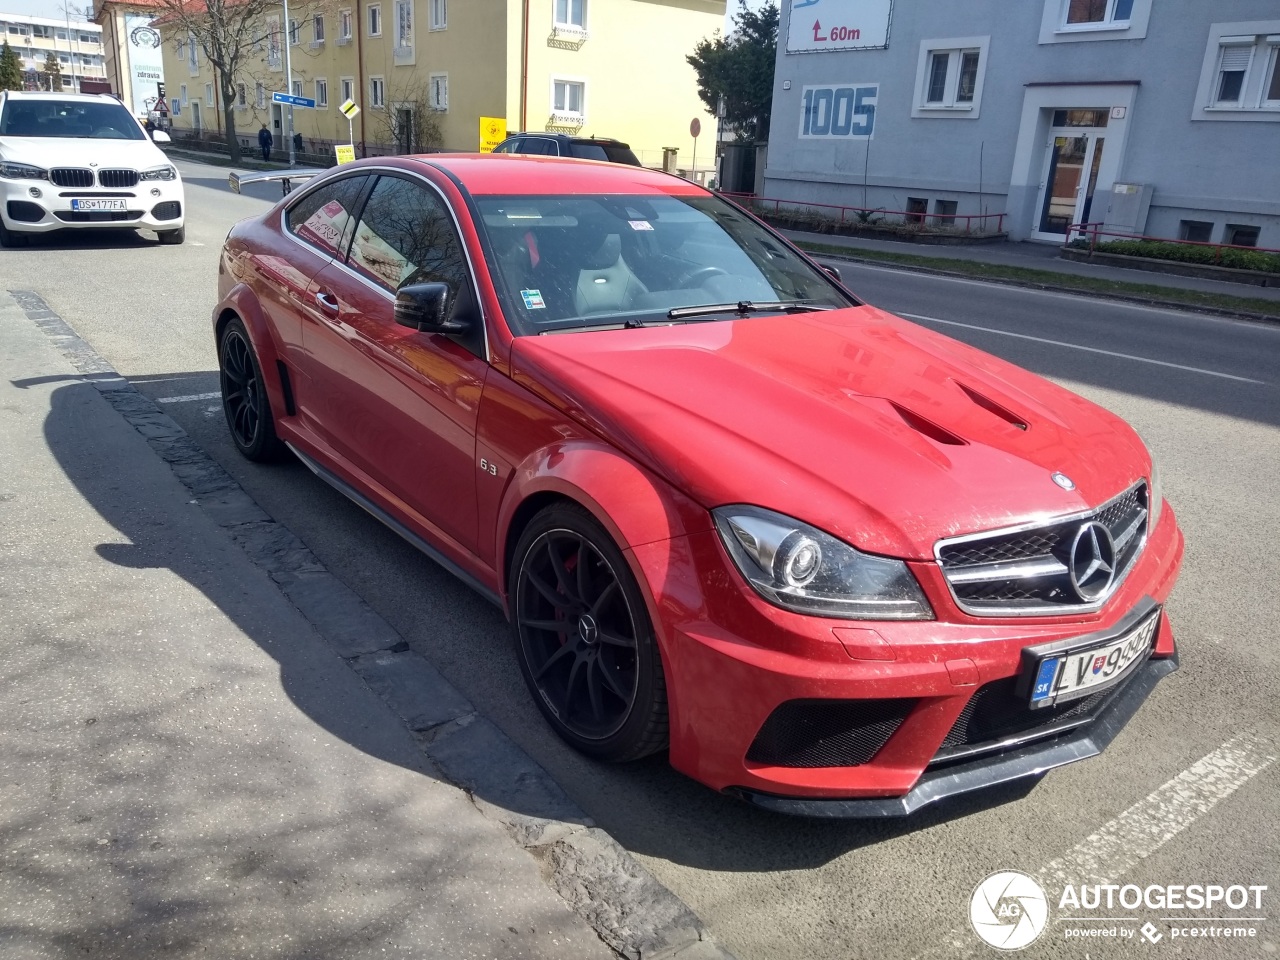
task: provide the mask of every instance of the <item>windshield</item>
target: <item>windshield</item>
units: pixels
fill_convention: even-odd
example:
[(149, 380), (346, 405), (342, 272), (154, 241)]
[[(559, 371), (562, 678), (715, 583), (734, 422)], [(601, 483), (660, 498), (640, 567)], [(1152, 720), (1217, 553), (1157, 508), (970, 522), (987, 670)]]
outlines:
[(89, 138), (131, 140), (144, 140), (147, 136), (125, 107), (118, 103), (47, 99), (11, 100), (6, 105), (0, 121), (0, 136), (44, 138)]
[[(688, 307), (743, 302), (799, 302), (819, 308), (846, 307), (858, 303), (820, 270), (811, 266), (732, 204), (712, 196), (537, 195), (475, 197), (490, 250), (489, 264), (507, 315), (517, 335), (615, 325), (673, 322), (668, 312)], [(736, 312), (710, 312), (697, 320), (731, 320)]]

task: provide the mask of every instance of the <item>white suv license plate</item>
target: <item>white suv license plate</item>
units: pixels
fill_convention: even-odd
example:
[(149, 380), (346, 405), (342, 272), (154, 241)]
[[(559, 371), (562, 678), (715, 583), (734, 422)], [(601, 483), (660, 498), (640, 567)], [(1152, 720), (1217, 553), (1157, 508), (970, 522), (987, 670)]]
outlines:
[(1137, 663), (1146, 659), (1152, 649), (1160, 614), (1155, 613), (1125, 635), (1102, 645), (1079, 651), (1045, 657), (1037, 665), (1031, 692), (1030, 706), (1034, 707), (1074, 700), (1114, 685), (1124, 678)]
[(127, 210), (125, 199), (72, 199), (71, 206), (73, 211), (118, 211), (123, 212)]

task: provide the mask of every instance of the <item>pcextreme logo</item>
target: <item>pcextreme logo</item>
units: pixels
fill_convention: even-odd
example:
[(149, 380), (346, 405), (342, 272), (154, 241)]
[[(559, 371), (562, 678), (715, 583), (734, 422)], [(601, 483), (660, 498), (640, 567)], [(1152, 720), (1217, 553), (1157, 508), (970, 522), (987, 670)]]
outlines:
[(975, 932), (987, 944), (1002, 950), (1015, 951), (1028, 946), (1039, 938), (1047, 926), (1049, 910), (1047, 898), (1043, 889), (1032, 877), (1017, 871), (1006, 870), (992, 874), (978, 884), (972, 895), (970, 905), (970, 921)]

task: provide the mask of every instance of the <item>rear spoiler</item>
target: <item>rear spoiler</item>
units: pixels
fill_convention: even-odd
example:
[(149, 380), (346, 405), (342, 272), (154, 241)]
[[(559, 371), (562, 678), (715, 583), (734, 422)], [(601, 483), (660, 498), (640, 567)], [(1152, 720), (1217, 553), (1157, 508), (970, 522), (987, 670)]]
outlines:
[(298, 168), (284, 170), (253, 173), (233, 172), (229, 174), (228, 181), (230, 188), (237, 194), (242, 193), (242, 185), (275, 181), (282, 182), (283, 194), (288, 195), (293, 188), (293, 181), (304, 181), (328, 172), (323, 169), (306, 169)]

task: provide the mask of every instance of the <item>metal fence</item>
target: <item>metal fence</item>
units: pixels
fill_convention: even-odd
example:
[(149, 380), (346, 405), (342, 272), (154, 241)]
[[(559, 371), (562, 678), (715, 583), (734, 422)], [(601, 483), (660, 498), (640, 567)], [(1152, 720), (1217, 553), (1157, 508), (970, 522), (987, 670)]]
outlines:
[(721, 192), (720, 195), (727, 197), (758, 214), (766, 214), (776, 217), (802, 217), (811, 211), (817, 212), (816, 221), (824, 221), (837, 228), (847, 227), (870, 228), (882, 223), (908, 230), (924, 232), (929, 231), (981, 236), (1003, 234), (1005, 213), (981, 214), (962, 214), (930, 213), (921, 210), (903, 211), (771, 198), (745, 193)]

